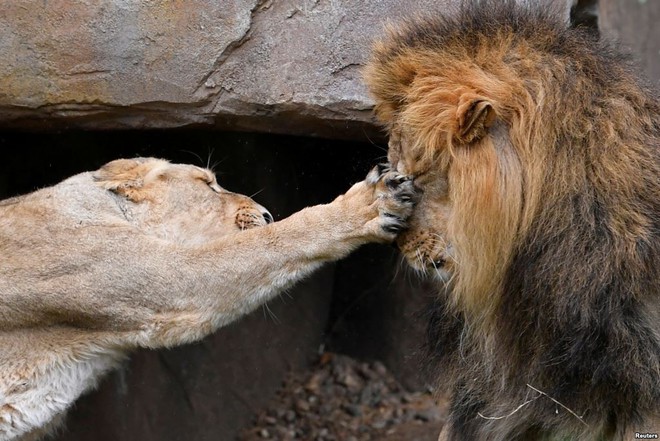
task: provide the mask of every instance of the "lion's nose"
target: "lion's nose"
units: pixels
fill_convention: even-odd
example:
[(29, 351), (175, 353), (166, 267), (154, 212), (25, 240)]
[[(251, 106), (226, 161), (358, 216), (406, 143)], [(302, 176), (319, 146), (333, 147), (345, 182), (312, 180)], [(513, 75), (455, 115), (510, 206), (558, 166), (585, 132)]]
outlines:
[(264, 208), (261, 212), (261, 213), (267, 224), (273, 223), (274, 221), (273, 217), (269, 211), (265, 209)]

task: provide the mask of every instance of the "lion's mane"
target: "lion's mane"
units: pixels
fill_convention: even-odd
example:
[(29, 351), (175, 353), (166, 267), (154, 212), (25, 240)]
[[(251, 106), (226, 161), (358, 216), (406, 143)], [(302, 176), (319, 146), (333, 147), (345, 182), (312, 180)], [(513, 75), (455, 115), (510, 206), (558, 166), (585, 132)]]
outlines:
[[(439, 377), (453, 389), (449, 439), (527, 440), (552, 436), (558, 439), (620, 439), (635, 431), (658, 430), (660, 395), (660, 111), (656, 95), (639, 81), (627, 58), (611, 44), (582, 29), (569, 28), (552, 12), (521, 7), (507, 1), (480, 1), (450, 13), (410, 20), (390, 29), (389, 35), (377, 45), (364, 77), (376, 99), (376, 113), (390, 130), (399, 125), (411, 135), (408, 152), (420, 162), (446, 171), (453, 212), (446, 227), (458, 264), (451, 292), (439, 297), (429, 327), (429, 336)], [(465, 94), (476, 94), (492, 105), (497, 120), (467, 138), (461, 136), (459, 115)]]

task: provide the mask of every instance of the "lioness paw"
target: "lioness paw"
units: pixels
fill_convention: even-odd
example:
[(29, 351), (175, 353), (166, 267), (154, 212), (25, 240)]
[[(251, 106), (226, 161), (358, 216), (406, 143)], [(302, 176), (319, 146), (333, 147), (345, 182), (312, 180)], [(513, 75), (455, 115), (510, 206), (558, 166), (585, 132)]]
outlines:
[(411, 178), (378, 166), (373, 169), (366, 178), (367, 182), (375, 184), (375, 192), (378, 215), (377, 221), (379, 231), (375, 233), (386, 241), (394, 240), (397, 235), (407, 228), (407, 221), (411, 214), (417, 199), (415, 189)]

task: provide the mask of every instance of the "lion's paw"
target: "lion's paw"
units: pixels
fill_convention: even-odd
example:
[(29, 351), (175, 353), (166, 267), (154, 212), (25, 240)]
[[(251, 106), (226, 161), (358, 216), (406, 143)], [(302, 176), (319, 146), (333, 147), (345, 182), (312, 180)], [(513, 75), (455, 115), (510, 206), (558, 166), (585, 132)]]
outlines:
[(394, 240), (398, 234), (407, 228), (407, 221), (410, 216), (417, 201), (417, 194), (411, 177), (399, 174), (381, 165), (376, 167), (367, 175), (366, 183), (375, 187), (376, 206), (378, 210), (377, 227), (376, 235), (382, 239), (388, 241)]

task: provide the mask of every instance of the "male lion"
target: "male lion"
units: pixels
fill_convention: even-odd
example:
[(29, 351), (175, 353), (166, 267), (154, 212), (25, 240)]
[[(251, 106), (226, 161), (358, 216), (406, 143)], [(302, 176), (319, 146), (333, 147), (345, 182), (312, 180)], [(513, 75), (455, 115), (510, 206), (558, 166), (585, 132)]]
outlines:
[(381, 175), (378, 169), (329, 204), (307, 208), (274, 224), (269, 213), (249, 198), (223, 190), (210, 170), (148, 158), (116, 160), (91, 173), (81, 173), (56, 185), (24, 196), (0, 202), (0, 427), (0, 440), (37, 439), (55, 426), (75, 399), (96, 384), (100, 376), (116, 366), (132, 348), (172, 346), (197, 340), (246, 314), (325, 263), (340, 258), (366, 242), (390, 242), (403, 227), (414, 202), (411, 182), (395, 173)]
[(405, 22), (376, 45), (364, 77), (376, 100), (376, 113), (390, 131), (389, 159), (394, 170), (411, 175), (423, 194), (411, 218), (409, 230), (398, 238), (399, 246), (414, 268), (436, 274), (442, 292), (429, 327), (434, 364), (452, 395), (449, 417), (440, 440), (628, 440), (660, 432), (660, 125), (658, 98), (637, 81), (626, 61), (610, 45), (579, 29), (567, 29), (558, 16), (525, 8), (508, 1), (480, 1), (442, 16)]

